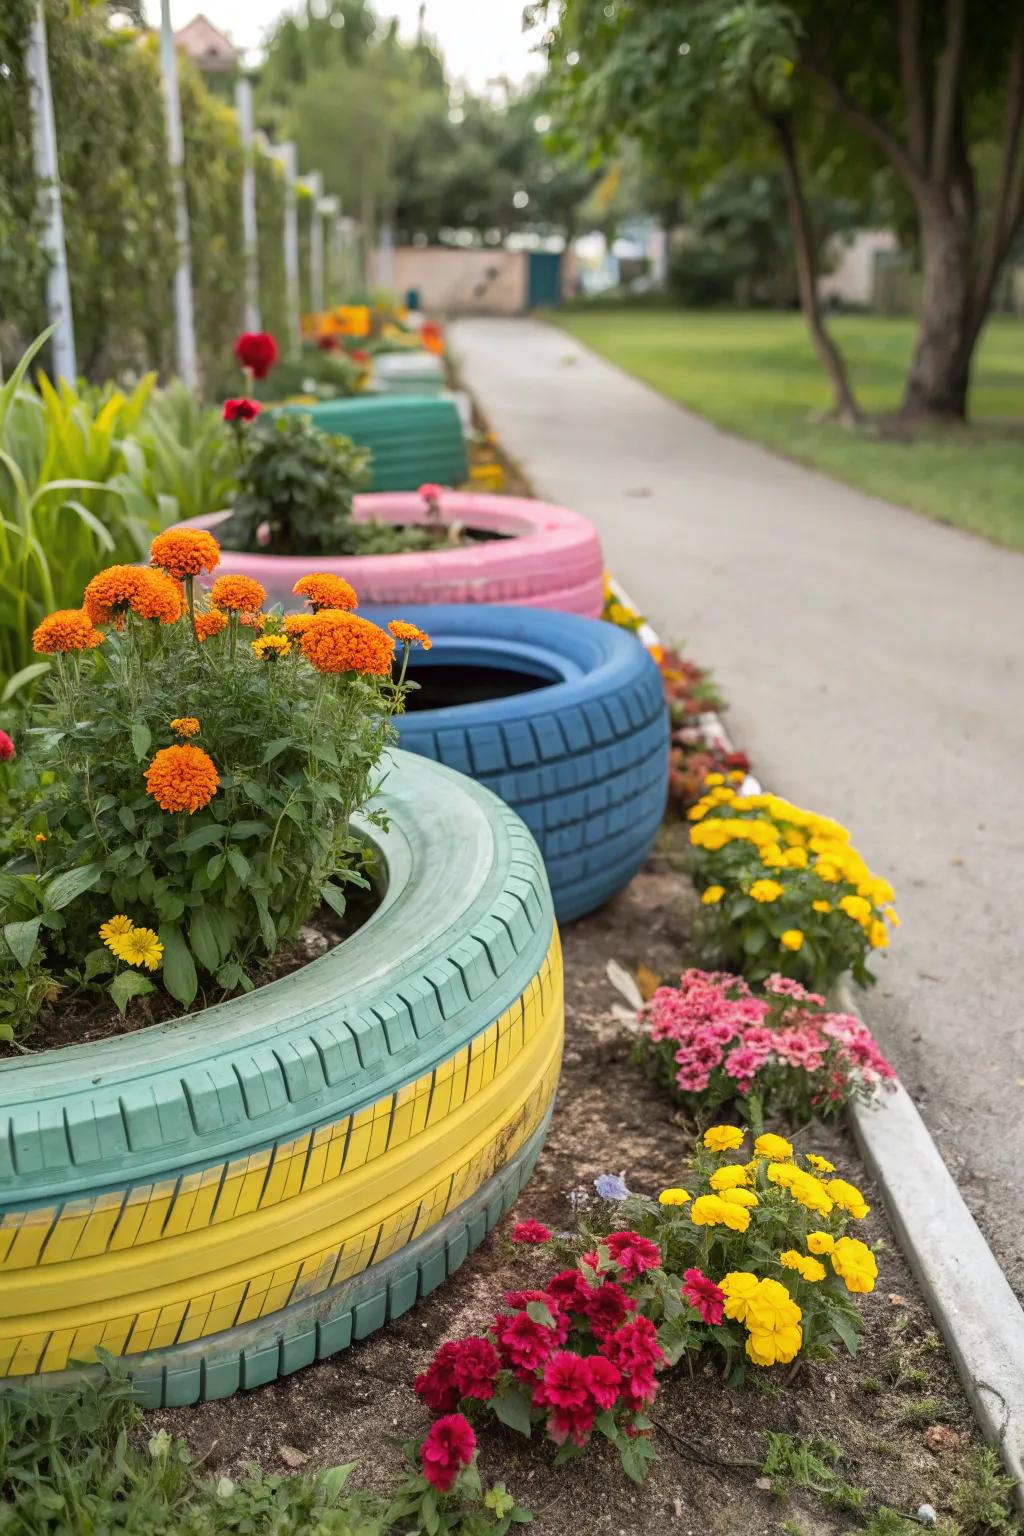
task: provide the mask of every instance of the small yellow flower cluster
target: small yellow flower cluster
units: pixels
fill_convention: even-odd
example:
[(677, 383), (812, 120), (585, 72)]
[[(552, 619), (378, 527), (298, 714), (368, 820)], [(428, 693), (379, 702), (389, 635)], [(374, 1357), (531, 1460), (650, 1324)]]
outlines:
[(149, 928), (135, 926), (127, 915), (120, 914), (111, 918), (100, 926), (99, 935), (105, 944), (118, 959), (129, 965), (142, 966), (151, 971), (158, 969), (162, 961), (163, 947), (155, 931)]
[(763, 1279), (744, 1271), (732, 1271), (718, 1283), (726, 1297), (724, 1309), (726, 1316), (743, 1323), (747, 1330), (746, 1353), (753, 1363), (762, 1366), (790, 1363), (800, 1351), (803, 1342), (802, 1311), (782, 1282), (769, 1278)]

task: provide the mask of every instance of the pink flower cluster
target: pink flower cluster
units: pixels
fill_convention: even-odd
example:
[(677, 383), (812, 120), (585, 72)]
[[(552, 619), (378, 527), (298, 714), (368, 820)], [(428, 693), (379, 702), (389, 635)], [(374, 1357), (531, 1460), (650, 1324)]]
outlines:
[(653, 1400), (657, 1389), (655, 1372), (666, 1362), (653, 1323), (636, 1313), (636, 1304), (622, 1287), (662, 1262), (658, 1246), (633, 1231), (612, 1233), (601, 1242), (608, 1255), (607, 1264), (599, 1263), (599, 1252), (583, 1256), (588, 1272), (570, 1268), (553, 1276), (542, 1290), (524, 1290), (505, 1293), (506, 1310), (498, 1313), (486, 1334), (444, 1343), (414, 1387), (432, 1412), (449, 1416), (465, 1397), (486, 1402), (517, 1382), (527, 1387), (534, 1416), (545, 1420), (548, 1433), (555, 1444), (586, 1444), (598, 1413), (616, 1408), (633, 1415)]
[(825, 999), (787, 978), (772, 975), (764, 984), (765, 997), (756, 997), (743, 979), (724, 973), (687, 969), (677, 988), (659, 987), (643, 1011), (653, 1043), (670, 1042), (675, 1045), (676, 1083), (683, 1092), (704, 1093), (714, 1072), (721, 1070), (737, 1094), (749, 1093), (759, 1073), (770, 1067), (784, 1067), (810, 1074), (823, 1073), (820, 1093), (837, 1100), (847, 1097), (855, 1083), (864, 1086), (896, 1076), (865, 1025), (852, 1016), (829, 1013)]

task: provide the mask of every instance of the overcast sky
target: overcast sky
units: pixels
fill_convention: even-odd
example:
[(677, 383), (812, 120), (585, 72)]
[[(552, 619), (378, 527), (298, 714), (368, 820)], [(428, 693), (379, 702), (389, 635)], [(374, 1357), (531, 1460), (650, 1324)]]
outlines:
[[(465, 79), (473, 89), (481, 89), (490, 79), (503, 74), (518, 82), (540, 67), (536, 56), (530, 56), (531, 39), (521, 33), (522, 0), (426, 0), (426, 27), (440, 42), (452, 79)], [(276, 16), (293, 7), (284, 0), (171, 0), (171, 22), (177, 29), (201, 11), (240, 48), (257, 47)], [(378, 0), (376, 8), (381, 16), (398, 15), (403, 35), (414, 36), (421, 0)], [(145, 0), (151, 21), (159, 21), (160, 0)]]

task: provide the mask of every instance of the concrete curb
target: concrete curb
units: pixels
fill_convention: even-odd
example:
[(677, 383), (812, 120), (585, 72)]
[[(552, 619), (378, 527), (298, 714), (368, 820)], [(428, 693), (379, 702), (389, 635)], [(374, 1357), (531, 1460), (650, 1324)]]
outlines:
[[(886, 1214), (948, 1348), (984, 1438), (998, 1450), (1009, 1473), (1018, 1480), (1013, 1501), (1024, 1512), (1024, 1312), (963, 1199), (913, 1101), (899, 1083), (892, 1091), (879, 1091), (870, 1103), (852, 1103), (848, 1113), (860, 1154), (885, 1199)], [(839, 1008), (860, 1018), (852, 986), (843, 978), (834, 991)], [(702, 729), (730, 749), (732, 744), (719, 715), (700, 716)], [(646, 646), (662, 643), (646, 620), (637, 634)], [(615, 581), (611, 582), (616, 596), (624, 605), (636, 607)]]

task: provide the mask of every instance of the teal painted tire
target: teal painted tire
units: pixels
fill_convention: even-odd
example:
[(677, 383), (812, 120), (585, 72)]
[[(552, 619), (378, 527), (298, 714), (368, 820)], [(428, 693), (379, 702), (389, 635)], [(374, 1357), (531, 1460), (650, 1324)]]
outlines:
[(372, 452), (370, 489), (379, 492), (413, 491), (426, 482), (457, 487), (469, 477), (468, 461), (462, 426), (454, 400), (436, 396), (396, 394), (353, 398), (308, 405), (290, 405), (278, 409), (308, 416), (325, 432), (346, 437)]
[(436, 1244), (463, 1226), (478, 1233), (535, 1156), (557, 1081), (562, 1029), (560, 958), (550, 896), (536, 845), (524, 825), (490, 794), (449, 770), (399, 752), (391, 761), (381, 800), (392, 822), (387, 832), (365, 828), (387, 865), (387, 892), (373, 917), (345, 943), (295, 973), (252, 994), (128, 1036), (0, 1064), (0, 1377), (56, 1379), (104, 1351), (122, 1358), (146, 1401), (187, 1401), (253, 1384), (329, 1352), (383, 1322), (441, 1279)]

